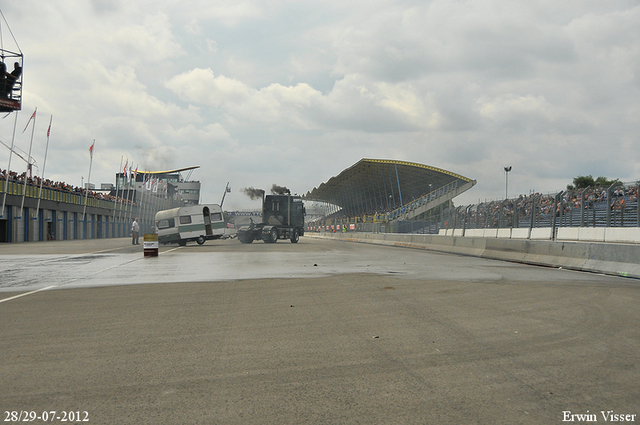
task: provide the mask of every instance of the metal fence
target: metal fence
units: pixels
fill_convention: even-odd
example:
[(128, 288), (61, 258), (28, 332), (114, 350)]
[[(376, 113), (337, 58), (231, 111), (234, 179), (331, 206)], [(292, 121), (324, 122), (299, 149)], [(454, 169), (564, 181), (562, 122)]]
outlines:
[(509, 199), (447, 209), (443, 213), (441, 223), (443, 228), (452, 229), (512, 228), (561, 227), (640, 227), (640, 205), (638, 201), (639, 183), (629, 184), (617, 183), (608, 187), (587, 188), (582, 190), (564, 191), (546, 195), (536, 194)]
[(437, 234), (442, 229), (486, 229), (517, 228), (600, 227), (640, 227), (640, 205), (638, 198), (640, 183), (624, 183), (618, 182), (608, 187), (592, 187), (580, 190), (564, 191), (544, 195), (539, 193), (470, 205), (440, 209), (437, 213), (432, 210), (416, 220), (391, 220), (384, 222), (370, 222), (355, 220), (333, 220), (311, 230), (326, 231), (353, 231), (383, 233)]

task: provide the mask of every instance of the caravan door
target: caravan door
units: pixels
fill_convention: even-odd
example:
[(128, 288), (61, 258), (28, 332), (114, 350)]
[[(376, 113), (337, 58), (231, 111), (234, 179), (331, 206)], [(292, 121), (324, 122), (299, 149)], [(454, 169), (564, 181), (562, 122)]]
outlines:
[(207, 236), (212, 236), (213, 234), (211, 223), (210, 211), (208, 207), (205, 206), (203, 209), (203, 215), (205, 228), (205, 232)]

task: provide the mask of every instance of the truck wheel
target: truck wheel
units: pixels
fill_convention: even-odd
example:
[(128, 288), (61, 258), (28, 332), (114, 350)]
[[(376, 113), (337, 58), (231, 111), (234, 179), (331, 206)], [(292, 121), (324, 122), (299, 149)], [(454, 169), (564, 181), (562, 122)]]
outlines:
[(290, 241), (291, 239), (291, 243), (298, 243), (299, 239), (299, 231), (298, 229), (294, 229)]
[(187, 242), (183, 240), (179, 240), (181, 241), (178, 241), (178, 245), (181, 246), (186, 246), (186, 244)]
[(272, 228), (269, 235), (270, 235), (270, 243), (276, 243), (278, 238), (278, 232), (277, 228)]
[(200, 245), (203, 245), (204, 244), (206, 240), (205, 240), (204, 236), (199, 236), (196, 242)]
[(249, 244), (253, 242), (253, 238), (251, 238), (246, 235), (239, 235), (238, 238), (239, 241), (244, 244)]

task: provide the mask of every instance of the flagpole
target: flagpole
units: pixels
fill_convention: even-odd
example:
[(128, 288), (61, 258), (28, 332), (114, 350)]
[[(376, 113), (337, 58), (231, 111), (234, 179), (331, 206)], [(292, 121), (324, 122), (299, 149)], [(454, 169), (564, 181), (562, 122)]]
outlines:
[(87, 187), (85, 190), (85, 199), (82, 218), (82, 221), (84, 221), (86, 212), (88, 193), (88, 188), (90, 184), (90, 180), (92, 165), (93, 151), (95, 144), (95, 138), (90, 148), (90, 164), (88, 177), (87, 182)]
[[(143, 212), (139, 215), (143, 216), (141, 218), (142, 222), (145, 226), (145, 232), (147, 228), (145, 221), (148, 219), (148, 196), (146, 188), (146, 184), (147, 174), (146, 169), (144, 173), (141, 200), (143, 207), (142, 206)], [(148, 231), (147, 231), (147, 233), (152, 233)]]
[(121, 158), (120, 167), (117, 174), (116, 175), (116, 191), (114, 201), (113, 219), (114, 237), (116, 237), (116, 233), (120, 234), (119, 233), (120, 227), (120, 223), (117, 224), (118, 232), (116, 232), (116, 222), (115, 220), (116, 210), (118, 206), (118, 192), (119, 180), (118, 173), (119, 175), (119, 170), (122, 169), (122, 165), (123, 155), (121, 155)]
[(38, 217), (42, 191), (43, 182), (45, 174), (46, 166), (46, 162), (48, 153), (48, 149), (50, 136), (50, 132), (52, 121), (52, 116), (51, 114), (50, 123), (47, 132), (47, 139), (45, 151), (44, 162), (43, 167), (42, 174), (40, 177), (40, 185), (39, 190), (38, 201), (36, 211), (36, 217)]
[[(132, 196), (131, 183), (130, 171), (132, 167), (132, 164), (127, 174), (128, 176), (129, 187), (129, 191), (127, 195), (127, 201), (129, 205), (128, 212), (128, 219), (127, 216), (127, 212), (125, 209), (125, 219), (129, 225), (131, 222), (131, 213), (132, 207), (131, 200)], [(133, 160), (132, 163), (133, 165)]]
[(6, 172), (7, 172), (6, 178), (4, 186), (4, 195), (3, 199), (2, 210), (0, 210), (0, 217), (3, 217), (6, 203), (7, 192), (9, 176), (11, 167), (11, 163), (14, 146), (15, 137), (15, 133), (17, 125), (18, 111), (16, 111), (15, 114), (14, 128), (13, 131), (12, 140), (9, 158), (9, 161)]
[(132, 183), (133, 188), (131, 189), (129, 194), (130, 196), (129, 214), (129, 218), (128, 223), (131, 224), (133, 219), (133, 215), (132, 212), (133, 208), (133, 204), (135, 197), (135, 178), (133, 178), (132, 173), (133, 167), (131, 167), (130, 170), (130, 184)]
[[(23, 192), (20, 211), (20, 217), (23, 214), (24, 202), (26, 195), (26, 188), (28, 179), (27, 174), (31, 168), (31, 162), (30, 164), (31, 159), (32, 145), (34, 133), (36, 122), (36, 118), (37, 106), (27, 124), (27, 126), (23, 132), (23, 134), (26, 130), (32, 118), (34, 122), (33, 124), (30, 145), (29, 152), (27, 158), (27, 171), (25, 172), (25, 176), (23, 188)], [(25, 224), (27, 223), (25, 220)]]
[[(125, 163), (125, 169), (123, 173), (123, 185), (120, 204), (118, 217), (120, 222), (122, 218), (123, 203), (124, 199), (124, 189), (126, 185), (126, 170), (128, 163), (128, 157)], [(126, 219), (126, 214), (125, 217)]]
[[(117, 174), (116, 177), (116, 192), (114, 201), (113, 220), (115, 224), (115, 214), (117, 205), (118, 193), (118, 186), (119, 180)], [(122, 165), (123, 155), (121, 155), (120, 169), (122, 169)]]

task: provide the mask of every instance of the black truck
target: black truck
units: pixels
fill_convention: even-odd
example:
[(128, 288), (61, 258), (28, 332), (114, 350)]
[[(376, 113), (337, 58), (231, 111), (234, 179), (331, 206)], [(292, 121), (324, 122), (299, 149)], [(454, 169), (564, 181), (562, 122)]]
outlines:
[(238, 240), (242, 243), (251, 243), (255, 240), (262, 240), (266, 243), (275, 243), (279, 239), (288, 239), (293, 243), (299, 242), (299, 237), (304, 235), (304, 223), (305, 209), (301, 197), (296, 195), (268, 195), (264, 198), (262, 210), (263, 216), (262, 223), (254, 223), (252, 219), (249, 225), (240, 226), (237, 230), (237, 234)]

